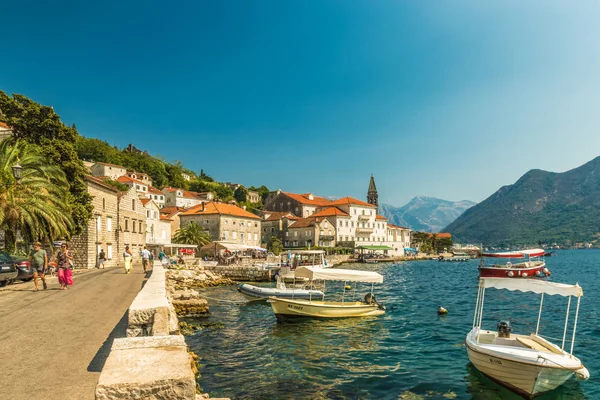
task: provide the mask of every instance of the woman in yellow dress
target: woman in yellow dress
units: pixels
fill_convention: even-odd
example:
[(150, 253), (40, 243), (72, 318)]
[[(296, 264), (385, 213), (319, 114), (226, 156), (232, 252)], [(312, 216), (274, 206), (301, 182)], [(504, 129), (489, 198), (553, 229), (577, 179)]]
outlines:
[(132, 254), (129, 248), (129, 246), (126, 246), (123, 254), (124, 260), (124, 266), (126, 274), (130, 274), (131, 270), (132, 262)]

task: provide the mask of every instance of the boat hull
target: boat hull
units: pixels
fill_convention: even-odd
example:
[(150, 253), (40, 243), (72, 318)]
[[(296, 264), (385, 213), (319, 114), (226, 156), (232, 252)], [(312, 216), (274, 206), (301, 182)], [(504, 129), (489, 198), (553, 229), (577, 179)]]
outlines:
[(524, 263), (508, 265), (505, 264), (489, 266), (480, 266), (479, 269), (480, 277), (487, 278), (491, 277), (500, 278), (522, 278), (531, 277), (546, 276), (545, 269), (545, 262), (527, 262), (529, 263)]
[(237, 290), (250, 300), (265, 300), (273, 296), (280, 298), (291, 299), (304, 299), (323, 300), (324, 296), (324, 292), (317, 290), (309, 290), (285, 288), (285, 289), (261, 287), (247, 284), (238, 285)]
[[(471, 340), (467, 336), (466, 345), (469, 361), (483, 374), (498, 383), (526, 398), (533, 398), (557, 388), (569, 379), (575, 372), (574, 368), (562, 368), (554, 363), (543, 362), (544, 355), (551, 357), (546, 353), (533, 352), (529, 360), (510, 354), (510, 350), (503, 354), (501, 350), (491, 350), (485, 346), (478, 345), (474, 339), (474, 335), (470, 334)], [(538, 354), (542, 358), (537, 358)]]
[(279, 320), (291, 318), (346, 318), (355, 317), (378, 316), (386, 312), (377, 305), (371, 305), (358, 302), (345, 302), (347, 303), (335, 302), (298, 300), (283, 299), (275, 297), (270, 297), (269, 301), (276, 316)]

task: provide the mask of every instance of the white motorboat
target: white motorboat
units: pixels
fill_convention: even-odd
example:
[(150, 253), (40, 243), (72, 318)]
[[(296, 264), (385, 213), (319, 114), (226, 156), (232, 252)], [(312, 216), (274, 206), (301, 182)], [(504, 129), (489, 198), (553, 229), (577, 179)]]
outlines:
[[(535, 280), (522, 280), (499, 278), (481, 278), (472, 329), (467, 336), (465, 343), (470, 361), (480, 372), (502, 385), (527, 398), (532, 398), (556, 388), (575, 375), (580, 379), (585, 380), (589, 378), (589, 373), (582, 363), (573, 353), (580, 301), (583, 291), (579, 285), (571, 285)], [(536, 331), (528, 335), (512, 333), (510, 323), (501, 320), (496, 331), (481, 329), (485, 292), (487, 288), (506, 289), (510, 291), (533, 292), (541, 295)], [(544, 295), (558, 295), (568, 297), (567, 311), (562, 342), (560, 347), (539, 335)], [(565, 345), (569, 316), (571, 297), (577, 297), (577, 302), (570, 351), (565, 351)]]
[(324, 296), (323, 292), (319, 290), (299, 288), (287, 287), (279, 276), (277, 279), (277, 285), (275, 288), (267, 287), (263, 287), (247, 284), (238, 285), (237, 290), (247, 298), (252, 301), (263, 300), (267, 300), (270, 296), (275, 296), (279, 298), (294, 299), (308, 299), (323, 300)]
[[(373, 293), (373, 283), (383, 283), (383, 277), (378, 272), (337, 269), (327, 269), (312, 267), (300, 267), (295, 271), (296, 277), (305, 278), (312, 282), (316, 280), (329, 281), (340, 281), (344, 282), (342, 301), (332, 302), (333, 301), (308, 300), (286, 299), (278, 297), (269, 297), (268, 301), (271, 305), (275, 314), (278, 319), (305, 317), (318, 318), (338, 318), (372, 316), (377, 316), (385, 313), (385, 307), (378, 303)], [(357, 282), (371, 283), (371, 291), (364, 297), (364, 301), (358, 301), (354, 300)], [(346, 282), (355, 282), (351, 300), (346, 300)]]
[(325, 258), (325, 252), (322, 250), (297, 250), (287, 252), (287, 261), (281, 265), (278, 275), (279, 275), (285, 283), (300, 283), (308, 280), (304, 278), (296, 278), (295, 270), (299, 267), (330, 268)]
[(438, 261), (445, 262), (465, 262), (470, 260), (471, 258), (467, 253), (455, 252), (454, 252), (452, 256), (448, 257), (440, 256), (438, 257)]

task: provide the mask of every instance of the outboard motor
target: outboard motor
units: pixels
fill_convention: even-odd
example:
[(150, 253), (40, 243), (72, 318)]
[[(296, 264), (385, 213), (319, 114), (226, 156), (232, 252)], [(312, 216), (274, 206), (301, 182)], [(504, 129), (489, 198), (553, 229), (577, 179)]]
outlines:
[(498, 337), (504, 338), (508, 338), (510, 337), (510, 333), (512, 329), (511, 325), (509, 321), (500, 321), (497, 325)]
[(368, 293), (364, 296), (364, 300), (365, 304), (372, 305), (377, 305), (379, 310), (385, 310), (385, 306), (384, 306), (377, 302), (375, 295), (371, 293)]

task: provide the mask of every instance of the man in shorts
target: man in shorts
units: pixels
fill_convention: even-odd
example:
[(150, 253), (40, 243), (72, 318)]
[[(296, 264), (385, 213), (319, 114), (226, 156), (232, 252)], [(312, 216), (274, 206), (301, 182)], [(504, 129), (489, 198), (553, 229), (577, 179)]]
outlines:
[(143, 266), (144, 272), (145, 273), (148, 271), (150, 263), (151, 254), (149, 250), (148, 251), (145, 245), (144, 248), (141, 253)]
[(43, 288), (47, 290), (47, 285), (45, 279), (45, 274), (48, 268), (48, 258), (47, 254), (45, 250), (41, 249), (41, 242), (35, 242), (33, 246), (35, 248), (31, 251), (29, 259), (31, 268), (33, 272), (34, 282), (35, 287), (34, 291), (39, 291), (38, 282), (38, 274), (41, 279), (43, 284)]

